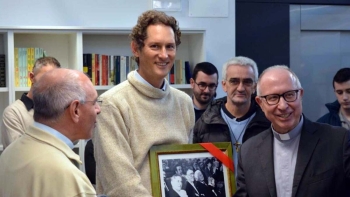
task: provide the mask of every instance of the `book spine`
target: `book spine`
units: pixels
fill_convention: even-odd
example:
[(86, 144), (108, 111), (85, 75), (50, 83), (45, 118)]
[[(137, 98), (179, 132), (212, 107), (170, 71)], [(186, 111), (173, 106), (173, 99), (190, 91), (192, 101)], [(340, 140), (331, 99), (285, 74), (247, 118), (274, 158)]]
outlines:
[(5, 60), (5, 56), (4, 54), (0, 54), (0, 87), (6, 87), (6, 69)]
[(114, 56), (112, 55), (110, 56), (109, 57), (109, 81), (108, 85), (114, 85), (114, 78), (115, 80), (114, 73), (114, 69), (115, 71), (114, 66), (115, 68), (114, 60)]
[(182, 71), (181, 60), (177, 59), (176, 61), (175, 59), (175, 84), (181, 84), (182, 80)]
[(120, 82), (120, 56), (115, 56), (115, 73), (114, 71), (115, 79), (115, 85), (119, 84)]
[(31, 82), (29, 78), (29, 75), (31, 71), (31, 65), (32, 61), (31, 56), (32, 58), (31, 49), (32, 48), (27, 48), (27, 60), (26, 69), (27, 67), (26, 72), (26, 76), (25, 78), (26, 86), (29, 87), (31, 86)]
[(88, 71), (87, 58), (87, 54), (83, 54), (83, 71), (88, 77)]
[(185, 61), (185, 69), (186, 83), (189, 84), (190, 84), (190, 79), (192, 78), (192, 74), (190, 65), (189, 61)]
[(169, 80), (170, 84), (175, 84), (175, 64), (174, 64), (171, 69), (170, 72)]
[(101, 70), (102, 74), (102, 84), (100, 85), (108, 85), (108, 56), (106, 55), (102, 55), (102, 72)]
[(99, 54), (95, 54), (95, 85), (100, 85), (100, 56)]
[(120, 82), (122, 82), (126, 80), (126, 56), (120, 56)]
[(15, 67), (15, 87), (19, 87), (20, 86), (19, 81), (20, 76), (19, 71), (19, 48), (15, 48), (14, 52), (15, 62), (14, 69)]
[(91, 54), (92, 58), (91, 64), (92, 68), (92, 76), (91, 74), (92, 80), (92, 84), (95, 85), (96, 83), (96, 76), (95, 78), (96, 73), (95, 60), (95, 54)]

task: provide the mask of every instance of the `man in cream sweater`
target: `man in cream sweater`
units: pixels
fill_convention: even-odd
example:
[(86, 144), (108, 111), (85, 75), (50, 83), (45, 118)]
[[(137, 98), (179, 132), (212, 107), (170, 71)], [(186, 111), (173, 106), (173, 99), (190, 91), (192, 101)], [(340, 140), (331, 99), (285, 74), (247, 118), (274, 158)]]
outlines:
[(153, 145), (170, 144), (179, 144), (188, 143), (191, 131), (194, 125), (194, 112), (191, 98), (183, 92), (171, 87), (165, 78), (174, 64), (177, 48), (181, 42), (180, 38), (181, 34), (176, 19), (158, 11), (153, 10), (144, 12), (139, 18), (137, 24), (133, 29), (131, 35), (131, 49), (138, 64), (138, 70), (129, 73), (126, 81), (112, 88), (99, 97), (102, 101), (101, 112), (97, 121), (97, 131), (94, 135), (93, 142), (95, 147), (96, 169), (96, 178), (97, 194), (103, 193), (111, 197), (152, 197), (149, 157), (149, 150)]

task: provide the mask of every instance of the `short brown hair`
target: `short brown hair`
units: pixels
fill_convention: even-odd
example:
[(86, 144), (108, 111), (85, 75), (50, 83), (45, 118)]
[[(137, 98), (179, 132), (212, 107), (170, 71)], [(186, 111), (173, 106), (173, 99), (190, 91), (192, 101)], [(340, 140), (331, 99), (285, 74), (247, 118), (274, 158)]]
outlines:
[[(176, 47), (180, 45), (181, 41), (181, 32), (179, 28), (177, 20), (173, 17), (167, 15), (163, 12), (155, 10), (150, 10), (141, 14), (138, 18), (137, 24), (134, 27), (130, 35), (131, 40), (135, 42), (140, 50), (144, 47), (144, 42), (146, 38), (147, 40), (147, 30), (148, 26), (158, 24), (163, 24), (163, 25), (171, 27), (174, 32), (175, 37), (175, 41)], [(138, 62), (138, 58), (136, 58), (137, 63)]]
[(42, 68), (43, 66), (50, 65), (57, 67), (57, 68), (61, 68), (60, 62), (55, 58), (54, 57), (46, 56), (47, 57), (42, 57), (37, 59), (34, 64), (33, 68), (33, 72), (36, 73), (37, 71), (38, 70)]

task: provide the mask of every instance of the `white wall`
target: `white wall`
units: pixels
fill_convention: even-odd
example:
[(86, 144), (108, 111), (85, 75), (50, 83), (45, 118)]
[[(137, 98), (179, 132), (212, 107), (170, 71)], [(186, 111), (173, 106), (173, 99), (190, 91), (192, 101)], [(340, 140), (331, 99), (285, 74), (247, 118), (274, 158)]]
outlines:
[[(141, 13), (152, 8), (151, 0), (102, 0), (98, 1), (94, 0), (0, 0), (0, 27), (37, 26), (60, 26), (97, 27), (130, 28), (136, 24), (137, 18)], [(180, 28), (189, 29), (202, 29), (206, 30), (206, 60), (211, 62), (218, 67), (221, 82), (221, 69), (224, 62), (235, 55), (235, 0), (228, 0), (229, 16), (222, 18), (194, 18), (188, 16), (189, 6), (188, 0), (182, 0), (182, 11), (178, 12), (168, 12), (168, 14), (176, 17), (180, 24)], [(220, 85), (217, 92), (219, 97), (225, 95)]]

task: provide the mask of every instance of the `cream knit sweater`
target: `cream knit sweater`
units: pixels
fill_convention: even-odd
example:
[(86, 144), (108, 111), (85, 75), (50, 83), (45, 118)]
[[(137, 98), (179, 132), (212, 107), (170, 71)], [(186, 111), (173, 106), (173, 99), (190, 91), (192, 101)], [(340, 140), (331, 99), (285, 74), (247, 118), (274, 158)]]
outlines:
[(97, 194), (105, 194), (111, 197), (119, 196), (122, 197), (150, 197), (152, 193), (151, 190), (151, 181), (149, 159), (149, 150), (153, 145), (176, 144), (181, 144), (188, 143), (190, 133), (194, 125), (194, 113), (192, 101), (188, 95), (181, 91), (171, 87), (165, 79), (166, 91), (152, 87), (136, 80), (134, 71), (128, 74), (127, 81), (126, 81), (114, 87), (103, 94), (100, 97), (103, 102), (101, 106), (101, 112), (98, 116), (97, 121), (97, 130), (94, 135), (93, 139), (95, 150), (95, 156), (97, 164), (96, 173)]

